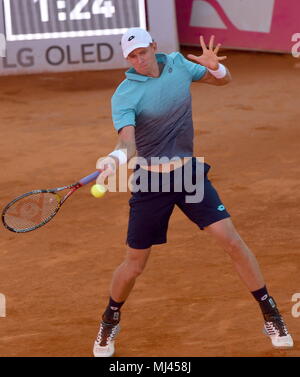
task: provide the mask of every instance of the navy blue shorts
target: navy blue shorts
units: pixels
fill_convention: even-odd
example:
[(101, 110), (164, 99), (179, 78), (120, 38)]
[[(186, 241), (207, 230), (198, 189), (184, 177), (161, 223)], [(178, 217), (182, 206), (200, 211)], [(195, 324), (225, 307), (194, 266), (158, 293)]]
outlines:
[[(146, 172), (149, 180), (149, 191), (151, 181), (155, 175), (159, 177), (159, 191), (157, 192), (133, 192), (129, 201), (130, 209), (127, 238), (127, 243), (131, 248), (140, 249), (145, 249), (157, 244), (162, 244), (167, 242), (167, 233), (169, 220), (176, 204), (190, 220), (199, 226), (202, 230), (211, 224), (230, 216), (220, 199), (217, 192), (209, 180), (207, 174), (210, 167), (206, 162), (204, 165), (204, 173), (202, 177), (203, 198), (200, 202), (194, 203), (187, 203), (186, 199), (187, 195), (193, 195), (191, 191), (187, 192), (182, 184), (183, 189), (179, 192), (174, 191), (174, 171), (167, 173), (160, 173)], [(168, 173), (171, 184), (169, 192), (163, 192), (163, 185), (161, 177)], [(195, 171), (195, 160), (193, 160), (193, 175)]]

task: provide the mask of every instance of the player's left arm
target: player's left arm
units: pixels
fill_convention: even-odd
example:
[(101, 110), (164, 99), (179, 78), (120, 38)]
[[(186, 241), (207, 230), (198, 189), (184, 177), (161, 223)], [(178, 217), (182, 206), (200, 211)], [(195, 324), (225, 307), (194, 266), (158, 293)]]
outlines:
[(203, 52), (202, 56), (196, 56), (189, 53), (188, 58), (203, 66), (207, 68), (207, 71), (204, 75), (198, 82), (212, 85), (221, 86), (228, 84), (232, 80), (231, 75), (227, 67), (220, 63), (221, 61), (225, 60), (228, 56), (217, 56), (220, 48), (221, 44), (218, 44), (214, 49), (214, 36), (211, 36), (208, 48), (206, 46), (203, 36), (200, 36), (200, 42)]

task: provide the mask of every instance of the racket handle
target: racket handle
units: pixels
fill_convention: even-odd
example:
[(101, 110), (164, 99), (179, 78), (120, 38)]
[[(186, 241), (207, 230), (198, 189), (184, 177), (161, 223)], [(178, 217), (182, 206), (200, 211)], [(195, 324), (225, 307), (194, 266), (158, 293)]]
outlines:
[(81, 179), (79, 182), (81, 185), (85, 185), (93, 181), (95, 181), (101, 172), (102, 171), (96, 171), (91, 174)]

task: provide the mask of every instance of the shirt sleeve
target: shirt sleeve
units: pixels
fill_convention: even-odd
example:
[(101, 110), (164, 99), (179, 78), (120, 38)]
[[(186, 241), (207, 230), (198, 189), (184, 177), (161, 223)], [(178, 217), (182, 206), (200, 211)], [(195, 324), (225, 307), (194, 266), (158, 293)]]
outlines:
[(178, 55), (180, 56), (182, 64), (183, 64), (190, 74), (192, 79), (192, 81), (197, 81), (201, 79), (205, 74), (207, 72), (207, 68), (199, 64), (193, 62), (187, 59), (181, 54), (179, 53)]
[(112, 110), (112, 118), (114, 126), (114, 128), (118, 131), (122, 129), (123, 127), (131, 125), (135, 126), (136, 125), (135, 116), (135, 110), (129, 102), (125, 95), (121, 95), (117, 93), (115, 93), (112, 98), (111, 102)]

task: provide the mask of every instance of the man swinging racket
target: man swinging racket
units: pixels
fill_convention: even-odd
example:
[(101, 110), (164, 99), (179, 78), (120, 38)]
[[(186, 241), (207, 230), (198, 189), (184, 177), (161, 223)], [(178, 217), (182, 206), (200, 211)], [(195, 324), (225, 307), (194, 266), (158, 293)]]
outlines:
[(151, 164), (152, 158), (166, 156), (170, 160), (176, 157), (179, 161), (187, 157), (191, 159), (193, 177), (198, 163), (193, 154), (193, 124), (192, 120), (190, 86), (193, 81), (219, 86), (228, 84), (231, 80), (231, 76), (227, 68), (221, 63), (226, 57), (218, 57), (219, 43), (214, 49), (214, 36), (210, 37), (208, 49), (200, 36), (200, 42), (203, 52), (201, 56), (187, 55), (193, 62), (186, 59), (178, 52), (169, 54), (157, 53), (157, 45), (148, 32), (140, 28), (131, 28), (123, 35), (121, 43), (124, 56), (132, 67), (126, 73), (126, 79), (119, 85), (112, 98), (112, 116), (115, 128), (118, 132), (118, 144), (113, 152), (97, 161), (97, 169), (104, 169), (97, 182), (102, 184), (107, 176), (114, 175), (118, 164), (124, 164), (136, 154), (147, 162), (147, 166), (139, 166), (149, 175), (149, 179), (155, 175), (169, 174), (171, 185), (170, 192), (163, 192), (161, 182), (158, 190), (146, 192), (136, 191), (131, 195), (125, 260), (118, 266), (113, 275), (108, 305), (102, 316), (99, 333), (94, 344), (93, 352), (96, 357), (109, 357), (113, 355), (115, 338), (120, 329), (120, 310), (134, 286), (137, 277), (143, 272), (153, 245), (165, 243), (169, 219), (176, 204), (189, 219), (215, 238), (232, 260), (233, 265), (242, 280), (259, 304), (264, 318), (264, 332), (269, 336), (274, 347), (285, 348), (293, 348), (293, 341), (273, 298), (269, 294), (256, 258), (237, 232), (226, 209), (208, 178), (209, 165), (205, 164), (203, 178), (203, 198), (200, 202), (186, 203), (186, 192), (174, 190), (174, 179), (177, 169), (185, 169), (186, 165), (176, 166), (172, 165), (168, 173), (162, 172), (163, 164)]

